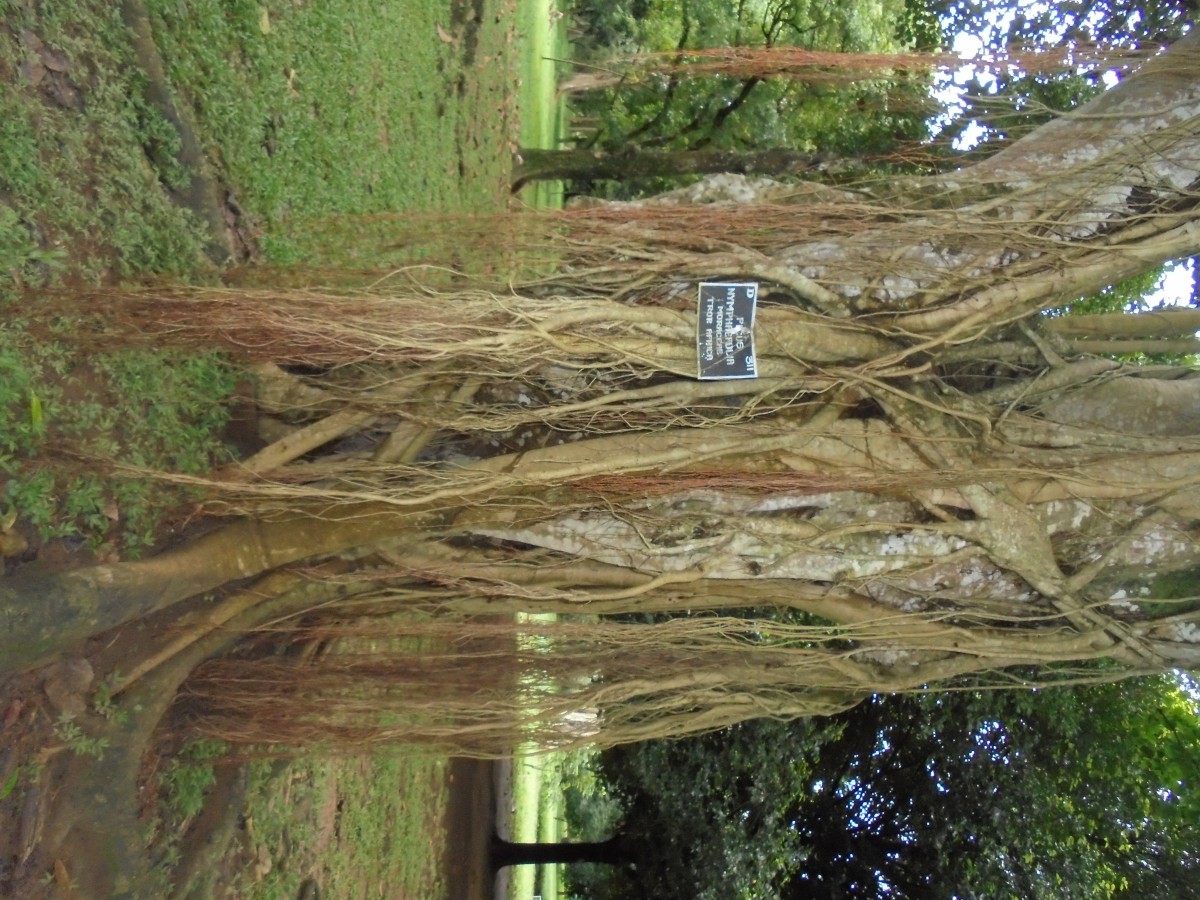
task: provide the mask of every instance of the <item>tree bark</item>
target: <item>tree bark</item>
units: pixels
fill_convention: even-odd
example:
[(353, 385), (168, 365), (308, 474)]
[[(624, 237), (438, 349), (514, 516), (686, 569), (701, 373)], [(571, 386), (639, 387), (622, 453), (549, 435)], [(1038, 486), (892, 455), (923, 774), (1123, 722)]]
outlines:
[(1137, 338), (1167, 339), (1191, 336), (1200, 330), (1200, 309), (1170, 309), (1144, 312), (1134, 315), (1118, 313), (1060, 317), (1046, 320), (1044, 324), (1047, 329), (1063, 337), (1076, 339), (1083, 338), (1119, 340)]
[(265, 521), (246, 519), (200, 538), (181, 549), (148, 559), (0, 579), (0, 671), (13, 672), (36, 666), (89, 637), (170, 606), (195, 595), (253, 577), (283, 565), (369, 543), (414, 524), (414, 515), (367, 504), (330, 511), (325, 519), (317, 511)]

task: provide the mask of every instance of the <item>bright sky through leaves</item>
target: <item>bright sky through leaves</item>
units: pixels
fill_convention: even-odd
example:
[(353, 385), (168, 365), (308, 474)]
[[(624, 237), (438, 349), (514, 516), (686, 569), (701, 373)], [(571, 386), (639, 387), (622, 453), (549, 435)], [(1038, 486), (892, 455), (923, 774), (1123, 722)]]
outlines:
[[(955, 34), (952, 43), (953, 52), (966, 62), (935, 89), (935, 96), (947, 111), (934, 125), (935, 133), (948, 122), (951, 114), (960, 113), (965, 109), (964, 94), (965, 86), (973, 80), (986, 88), (994, 86), (995, 80), (987, 70), (981, 70), (968, 61), (980, 59), (996, 35), (1007, 31), (1017, 13), (1010, 9), (986, 17), (975, 31)], [(1194, 260), (1184, 260), (1169, 266), (1161, 278), (1155, 291), (1146, 298), (1151, 307), (1162, 305), (1185, 306), (1189, 304), (1193, 293), (1194, 275)], [(976, 146), (986, 136), (986, 128), (973, 121), (954, 142), (955, 149), (964, 152)], [(1022, 13), (1027, 16), (1035, 16), (1050, 10), (1051, 4), (1033, 3), (1025, 6)], [(1114, 87), (1119, 79), (1115, 71), (1107, 71), (1100, 77), (1108, 88)], [(1054, 39), (1061, 35), (1049, 34), (1047, 38)]]

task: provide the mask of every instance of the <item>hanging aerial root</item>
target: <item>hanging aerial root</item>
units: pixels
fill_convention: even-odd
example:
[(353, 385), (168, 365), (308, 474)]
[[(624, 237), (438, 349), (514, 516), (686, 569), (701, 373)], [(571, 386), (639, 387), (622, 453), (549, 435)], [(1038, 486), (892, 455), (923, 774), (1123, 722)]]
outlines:
[[(896, 82), (908, 74), (925, 79), (929, 70), (940, 70), (948, 75), (964, 66), (962, 57), (943, 53), (883, 53), (822, 51), (782, 45), (765, 47), (744, 46), (689, 49), (682, 51), (634, 54), (607, 61), (603, 71), (580, 72), (559, 87), (563, 92), (580, 92), (621, 85), (631, 86), (653, 75), (699, 76), (712, 75), (740, 78), (784, 77), (810, 84), (850, 84), (883, 77)], [(1000, 73), (1073, 73), (1101, 68), (1126, 68), (1149, 57), (1161, 48), (1130, 49), (1073, 43), (1069, 46), (1023, 51), (1010, 51), (998, 57), (978, 57), (969, 61), (977, 70)]]
[[(348, 617), (346, 607), (329, 609), (305, 623), (286, 623), (275, 632), (259, 630), (256, 639), (268, 653), (216, 659), (204, 665), (188, 685), (189, 704), (202, 731), (227, 740), (281, 747), (309, 743), (330, 748), (352, 749), (395, 741), (473, 755), (502, 755), (526, 741), (545, 748), (598, 742), (604, 744), (701, 732), (763, 715), (788, 718), (837, 712), (875, 691), (920, 691), (929, 681), (971, 676), (974, 687), (1030, 687), (998, 671), (1033, 650), (1046, 666), (1088, 657), (1091, 637), (1047, 629), (1005, 635), (1013, 629), (959, 628), (927, 615), (897, 616), (831, 629), (826, 623), (797, 624), (775, 618), (704, 616), (641, 623), (598, 620), (521, 621), (491, 617)], [(278, 647), (319, 641), (330, 649), (314, 658), (278, 652)], [(897, 627), (910, 624), (926, 635), (918, 641), (900, 636)], [(1042, 678), (1078, 679), (1082, 673), (1068, 666)]]

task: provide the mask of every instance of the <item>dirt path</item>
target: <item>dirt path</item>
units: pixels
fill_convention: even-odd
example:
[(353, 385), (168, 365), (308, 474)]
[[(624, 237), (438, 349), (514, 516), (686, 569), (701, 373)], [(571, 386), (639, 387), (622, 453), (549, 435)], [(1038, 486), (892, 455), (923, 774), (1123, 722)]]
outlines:
[(448, 775), (449, 797), (445, 817), (446, 846), (443, 870), (445, 874), (445, 900), (490, 900), (497, 895), (489, 863), (489, 846), (496, 816), (496, 797), (495, 764), (490, 761), (456, 759), (451, 764)]

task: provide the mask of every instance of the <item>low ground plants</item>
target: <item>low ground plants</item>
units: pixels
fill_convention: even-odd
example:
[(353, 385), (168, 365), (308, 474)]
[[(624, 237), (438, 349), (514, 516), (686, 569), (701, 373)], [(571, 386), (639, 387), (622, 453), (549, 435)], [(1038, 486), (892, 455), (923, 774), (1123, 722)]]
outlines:
[(9, 289), (59, 284), (65, 275), (90, 281), (147, 272), (194, 272), (200, 259), (203, 236), (196, 220), (173, 202), (166, 190), (184, 177), (170, 166), (171, 154), (148, 154), (145, 149), (172, 141), (171, 126), (142, 100), (145, 79), (136, 65), (119, 5), (93, 0), (65, 0), (51, 4), (0, 2), (0, 77), (6, 88), (0, 95), (0, 279)]
[(247, 804), (251, 817), (246, 836), (257, 847), (270, 847), (278, 863), (265, 872), (244, 871), (237, 886), (238, 896), (253, 900), (295, 897), (309, 872), (323, 885), (322, 896), (341, 898), (368, 896), (441, 897), (441, 813), (446, 799), (445, 760), (392, 756), (341, 756), (329, 758), (302, 758), (285, 765), (269, 760), (252, 763)]
[[(89, 0), (36, 3), (0, 0), (0, 274), (0, 526), (29, 538), (30, 556), (51, 540), (104, 557), (136, 555), (161, 538), (163, 517), (188, 506), (189, 495), (154, 476), (162, 472), (200, 474), (232, 458), (223, 438), (229, 402), (243, 374), (227, 357), (146, 347), (82, 346), (79, 336), (103, 334), (105, 286), (129, 281), (270, 279), (284, 267), (379, 269), (404, 257), (393, 236), (397, 220), (425, 213), (493, 212), (507, 205), (511, 153), (522, 142), (550, 139), (555, 116), (541, 110), (554, 67), (543, 66), (550, 6), (539, 3), (534, 22), (514, 0), (308, 3), (285, 0), (144, 0), (173, 99), (193, 118), (237, 257), (250, 266), (218, 271), (204, 253), (212, 235), (177, 199), (191, 175), (177, 163), (180, 135), (145, 98), (147, 81), (118, 4)], [(381, 889), (393, 896), (438, 896), (442, 850), (437, 834), (447, 795), (444, 759), (342, 757), (251, 764), (242, 842), (276, 862), (268, 871), (248, 871), (235, 889), (248, 898), (295, 897), (306, 872), (321, 872), (322, 896), (354, 896)], [(220, 745), (193, 741), (160, 769), (161, 809), (147, 828), (165, 879), (185, 848), (177, 843), (182, 823), (197, 816), (213, 788)], [(105, 752), (78, 721), (62, 720), (57, 737), (76, 754)], [(44, 306), (82, 290), (94, 293), (87, 315), (46, 316)], [(120, 714), (107, 681), (93, 697), (92, 709), (111, 724)], [(25, 789), (25, 765), (0, 783), (0, 800)], [(537, 133), (518, 131), (523, 113), (538, 109)], [(541, 50), (525, 48), (532, 29)]]
[(162, 511), (185, 500), (185, 493), (150, 477), (160, 471), (199, 474), (230, 458), (220, 435), (228, 417), (226, 401), (231, 397), (238, 377), (236, 368), (219, 354), (189, 354), (140, 348), (82, 355), (51, 335), (31, 334), (22, 318), (14, 316), (0, 327), (0, 512), (16, 514), (42, 542), (57, 538), (129, 554), (152, 544)]
[(180, 822), (197, 814), (202, 808), (207, 793), (216, 781), (213, 763), (227, 752), (227, 747), (220, 742), (208, 740), (194, 740), (184, 745), (176, 756), (168, 762), (161, 775), (166, 806)]
[(71, 712), (63, 711), (55, 723), (55, 733), (71, 752), (97, 759), (103, 759), (108, 743), (106, 738), (94, 736), (76, 721), (76, 717)]

